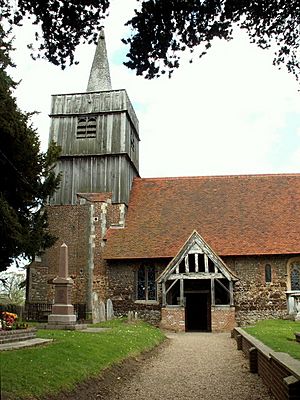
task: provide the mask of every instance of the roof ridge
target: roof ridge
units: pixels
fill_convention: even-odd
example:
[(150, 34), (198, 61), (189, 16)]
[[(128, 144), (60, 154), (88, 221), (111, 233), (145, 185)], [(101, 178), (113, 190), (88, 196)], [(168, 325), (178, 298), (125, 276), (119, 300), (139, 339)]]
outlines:
[(221, 175), (213, 175), (193, 176), (189, 176), (167, 177), (150, 177), (142, 178), (138, 177), (134, 178), (134, 180), (139, 181), (151, 181), (182, 180), (190, 180), (195, 179), (199, 180), (204, 179), (233, 179), (240, 178), (242, 179), (247, 178), (280, 177), (289, 177), (287, 176), (295, 177), (299, 176), (300, 178), (300, 173), (264, 173), (260, 174), (243, 174)]

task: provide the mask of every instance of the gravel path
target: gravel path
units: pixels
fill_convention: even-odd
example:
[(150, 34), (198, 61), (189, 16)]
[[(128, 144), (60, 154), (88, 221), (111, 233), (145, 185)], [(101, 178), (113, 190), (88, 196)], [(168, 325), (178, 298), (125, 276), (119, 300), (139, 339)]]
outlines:
[(184, 334), (168, 334), (170, 341), (169, 345), (163, 347), (160, 352), (143, 363), (138, 372), (131, 378), (124, 381), (121, 377), (114, 387), (113, 396), (109, 399), (136, 400), (146, 399), (157, 400), (191, 400), (195, 399), (208, 400), (236, 399), (243, 400), (269, 400), (273, 399), (258, 375), (249, 373), (247, 360), (243, 357), (242, 352), (236, 351), (236, 342), (226, 334), (198, 333), (186, 333)]

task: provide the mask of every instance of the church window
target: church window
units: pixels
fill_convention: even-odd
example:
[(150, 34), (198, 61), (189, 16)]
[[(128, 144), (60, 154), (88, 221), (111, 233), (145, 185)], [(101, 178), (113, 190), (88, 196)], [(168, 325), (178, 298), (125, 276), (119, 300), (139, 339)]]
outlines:
[(300, 263), (299, 261), (297, 262), (292, 263), (290, 270), (290, 274), (291, 290), (300, 290)]
[(141, 265), (138, 270), (137, 275), (137, 300), (156, 300), (156, 295), (155, 266), (151, 266)]
[(265, 283), (271, 283), (272, 281), (272, 268), (270, 264), (266, 264), (265, 267)]
[(89, 117), (80, 117), (78, 118), (77, 127), (77, 138), (96, 138), (97, 121), (96, 117), (92, 116)]

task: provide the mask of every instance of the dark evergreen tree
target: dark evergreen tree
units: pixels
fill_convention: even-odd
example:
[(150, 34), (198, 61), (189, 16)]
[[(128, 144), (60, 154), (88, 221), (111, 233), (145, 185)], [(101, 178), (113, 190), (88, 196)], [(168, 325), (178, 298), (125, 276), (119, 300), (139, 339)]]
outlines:
[[(248, 32), (251, 41), (264, 49), (274, 44), (277, 49), (273, 63), (277, 65), (285, 64), (290, 72), (299, 78), (300, 70), (299, 58), (300, 16), (300, 0), (144, 0), (140, 0), (140, 10), (135, 10), (135, 15), (127, 24), (132, 30), (132, 35), (123, 41), (130, 46), (128, 56), (129, 60), (124, 64), (149, 79), (166, 72), (172, 73), (179, 65), (180, 53), (187, 48), (192, 52), (198, 48), (200, 57), (204, 55), (211, 46), (214, 38), (231, 39), (234, 26), (238, 26)], [(42, 38), (37, 32), (36, 37), (38, 47), (36, 57), (44, 56), (53, 63), (65, 67), (67, 61), (74, 63), (74, 51), (81, 39), (90, 42), (96, 42), (99, 31), (109, 8), (110, 0), (19, 0), (16, 5), (10, 0), (0, 0), (1, 16), (14, 24), (20, 24), (25, 16), (31, 17), (34, 24), (41, 24)]]
[(0, 179), (0, 270), (4, 270), (14, 259), (20, 256), (32, 258), (43, 249), (53, 244), (55, 240), (47, 231), (47, 215), (43, 207), (48, 197), (52, 195), (59, 185), (59, 177), (54, 174), (53, 167), (59, 153), (59, 149), (55, 144), (51, 144), (47, 153), (41, 153), (37, 131), (31, 126), (30, 115), (20, 111), (13, 96), (13, 90), (16, 85), (7, 73), (7, 68), (12, 65), (9, 55), (11, 45), (4, 31), (0, 26), (0, 166), (1, 170)]

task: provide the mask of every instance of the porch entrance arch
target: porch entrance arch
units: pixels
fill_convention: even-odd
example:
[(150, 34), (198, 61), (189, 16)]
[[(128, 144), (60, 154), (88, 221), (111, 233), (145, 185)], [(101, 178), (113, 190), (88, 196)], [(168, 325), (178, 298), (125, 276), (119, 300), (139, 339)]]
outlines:
[[(174, 320), (173, 325), (177, 324), (178, 330), (193, 331), (211, 331), (220, 330), (218, 326), (227, 325), (234, 320), (234, 309), (233, 286), (237, 278), (214, 251), (209, 246), (195, 230), (185, 244), (159, 277), (157, 281), (162, 287), (163, 320), (166, 314), (166, 321), (162, 321), (163, 325), (167, 320)], [(176, 326), (171, 327), (176, 329)]]

